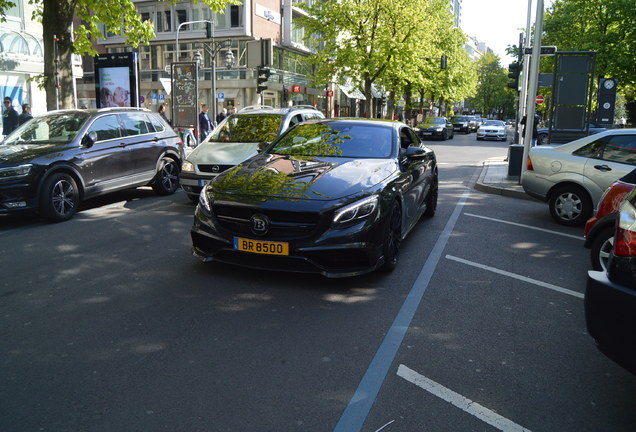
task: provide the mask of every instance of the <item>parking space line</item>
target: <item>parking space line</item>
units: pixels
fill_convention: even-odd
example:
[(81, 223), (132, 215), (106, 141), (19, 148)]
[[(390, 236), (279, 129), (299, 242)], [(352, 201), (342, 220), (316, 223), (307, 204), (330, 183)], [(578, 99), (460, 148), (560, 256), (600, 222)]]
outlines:
[(519, 425), (463, 396), (420, 374), (401, 364), (398, 368), (397, 375), (428, 392), (436, 396), (470, 414), (478, 418), (484, 422), (502, 431), (509, 432), (531, 432), (530, 430)]
[(551, 284), (503, 270), (492, 267), (467, 260), (450, 255), (446, 255), (446, 258), (458, 262), (488, 271), (519, 280), (558, 292), (583, 299), (584, 295), (578, 292), (574, 291)]
[(532, 226), (504, 220), (483, 216), (478, 215), (469, 213), (464, 213), (464, 215), (488, 220), (517, 226), (530, 229), (549, 233), (581, 240), (584, 240), (584, 237), (580, 236), (573, 235), (551, 230), (536, 227)]
[(335, 427), (333, 432), (359, 432), (371, 409), (398, 351), (425, 292), (438, 264), (463, 208), (470, 195), (470, 191), (464, 191), (432, 249), (409, 293), (366, 371), (357, 388)]

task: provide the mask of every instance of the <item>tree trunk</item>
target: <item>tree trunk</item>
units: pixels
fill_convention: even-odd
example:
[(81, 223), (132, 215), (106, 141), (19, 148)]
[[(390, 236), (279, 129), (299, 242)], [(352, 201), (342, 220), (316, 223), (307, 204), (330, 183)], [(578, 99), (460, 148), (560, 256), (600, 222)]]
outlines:
[(364, 104), (365, 110), (363, 117), (370, 118), (374, 118), (373, 107), (374, 107), (371, 87), (373, 82), (368, 78), (368, 74), (364, 81), (364, 90), (363, 92), (366, 99)]
[[(74, 108), (74, 86), (71, 65), (73, 49), (72, 36), (72, 26), (75, 3), (73, 0), (43, 0), (43, 16), (42, 20), (44, 47), (44, 65), (45, 87), (47, 98), (47, 110), (67, 108)], [(57, 37), (57, 52), (55, 52), (54, 36)], [(59, 87), (57, 87), (56, 74), (56, 67), (59, 80)]]

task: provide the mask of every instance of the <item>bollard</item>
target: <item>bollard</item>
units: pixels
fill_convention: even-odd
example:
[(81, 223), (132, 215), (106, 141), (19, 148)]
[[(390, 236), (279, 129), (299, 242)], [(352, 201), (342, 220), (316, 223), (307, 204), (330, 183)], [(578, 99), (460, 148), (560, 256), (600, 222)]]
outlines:
[(508, 173), (508, 177), (520, 177), (523, 160), (523, 156), (524, 146), (519, 144), (513, 144), (509, 146), (508, 162), (509, 161)]

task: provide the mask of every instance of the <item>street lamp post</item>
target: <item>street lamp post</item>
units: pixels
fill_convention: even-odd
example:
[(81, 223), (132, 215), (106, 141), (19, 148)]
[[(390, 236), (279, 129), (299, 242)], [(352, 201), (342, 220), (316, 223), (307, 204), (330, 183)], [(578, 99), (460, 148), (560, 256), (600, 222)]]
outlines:
[(216, 123), (217, 111), (217, 100), (216, 77), (216, 57), (219, 51), (223, 49), (228, 49), (225, 55), (224, 64), (226, 68), (232, 68), (235, 62), (235, 58), (231, 50), (231, 40), (228, 39), (223, 41), (217, 42), (212, 41), (211, 47), (205, 44), (203, 46), (212, 58), (212, 82), (213, 100), (212, 121)]

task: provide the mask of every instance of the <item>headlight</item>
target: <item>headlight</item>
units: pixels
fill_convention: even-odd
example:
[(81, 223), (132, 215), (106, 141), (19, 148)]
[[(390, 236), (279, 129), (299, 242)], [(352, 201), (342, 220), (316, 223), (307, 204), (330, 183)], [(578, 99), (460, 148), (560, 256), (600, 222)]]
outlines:
[(433, 129), (438, 132), (440, 132), (444, 130), (444, 127), (440, 126), (436, 127)]
[(207, 186), (203, 187), (200, 193), (199, 198), (199, 204), (207, 213), (211, 213), (211, 206), (206, 193)]
[(194, 172), (194, 165), (188, 161), (184, 161), (182, 164), (181, 172)]
[(372, 214), (377, 207), (378, 201), (378, 196), (371, 196), (348, 205), (336, 211), (333, 220), (333, 224), (342, 224), (362, 219)]
[(6, 168), (0, 168), (0, 179), (16, 178), (28, 176), (33, 166), (34, 165), (28, 164), (18, 166)]

